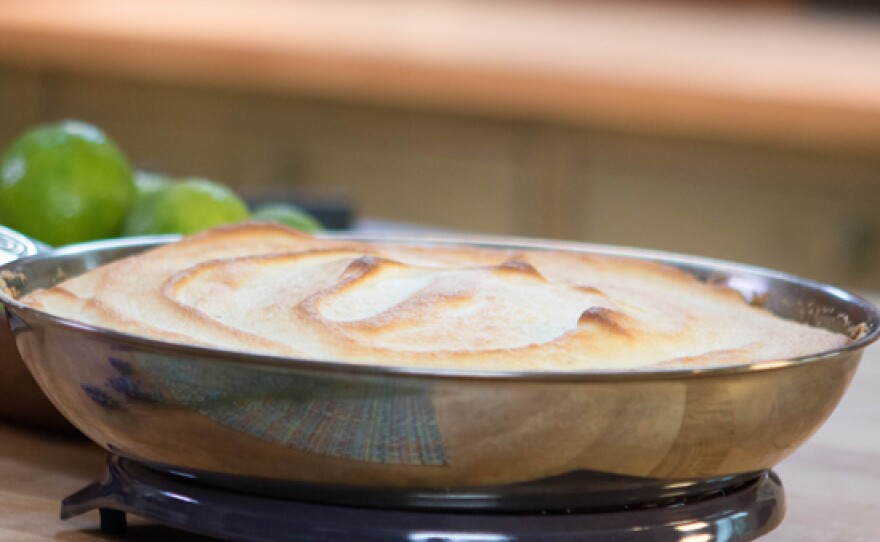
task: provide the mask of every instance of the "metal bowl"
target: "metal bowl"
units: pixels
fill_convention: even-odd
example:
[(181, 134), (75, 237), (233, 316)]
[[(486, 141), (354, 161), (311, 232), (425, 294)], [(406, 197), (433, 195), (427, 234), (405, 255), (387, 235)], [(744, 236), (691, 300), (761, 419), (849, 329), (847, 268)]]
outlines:
[[(682, 269), (706, 281), (735, 288), (747, 299), (759, 298), (777, 315), (844, 333), (859, 325), (865, 333), (846, 347), (801, 358), (706, 369), (609, 372), (474, 372), (387, 367), (286, 358), (166, 343), (68, 321), (29, 308), (5, 292), (0, 295), (23, 360), (49, 399), (76, 427), (107, 450), (166, 472), (241, 490), (360, 505), (453, 508), (573, 508), (614, 500), (637, 504), (640, 500), (701, 494), (747, 479), (779, 462), (806, 440), (832, 412), (853, 376), (865, 347), (878, 337), (878, 311), (869, 302), (837, 288), (762, 269), (701, 258), (584, 244), (483, 237), (395, 238), (398, 242), (571, 250), (659, 261)], [(19, 295), (170, 240), (162, 238), (88, 243), (15, 261), (0, 268)]]

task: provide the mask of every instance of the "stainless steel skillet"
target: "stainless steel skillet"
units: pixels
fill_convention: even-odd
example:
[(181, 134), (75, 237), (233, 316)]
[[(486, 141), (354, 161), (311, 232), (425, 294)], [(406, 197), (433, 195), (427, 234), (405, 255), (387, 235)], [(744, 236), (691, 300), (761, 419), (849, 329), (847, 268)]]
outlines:
[(712, 282), (736, 289), (748, 299), (759, 298), (777, 315), (846, 333), (859, 326), (864, 333), (847, 347), (802, 358), (712, 369), (626, 372), (533, 373), (424, 370), (285, 358), (166, 343), (88, 326), (42, 313), (17, 302), (19, 295), (105, 263), (174, 240), (166, 237), (106, 241), (79, 245), (18, 259), (0, 268), (11, 291), (0, 293), (20, 354), (37, 382), (60, 412), (91, 439), (111, 451), (161, 470), (241, 490), (275, 493), (316, 500), (382, 506), (541, 508), (590, 506), (611, 495), (635, 499), (703, 493), (775, 465), (811, 435), (833, 410), (854, 374), (864, 348), (878, 337), (878, 312), (870, 303), (841, 289), (762, 269), (701, 258), (585, 244), (486, 237), (396, 238), (408, 242), (571, 250), (661, 261)]

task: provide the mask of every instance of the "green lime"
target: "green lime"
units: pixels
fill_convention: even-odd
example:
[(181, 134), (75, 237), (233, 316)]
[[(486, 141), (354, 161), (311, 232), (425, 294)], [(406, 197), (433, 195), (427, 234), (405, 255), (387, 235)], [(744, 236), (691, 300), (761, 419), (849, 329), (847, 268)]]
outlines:
[(244, 220), (249, 217), (248, 209), (235, 193), (226, 187), (206, 179), (190, 178), (177, 181), (172, 181), (137, 202), (129, 215), (124, 228), (125, 235), (136, 235), (174, 233), (190, 234), (215, 226)]
[(58, 245), (117, 236), (135, 197), (135, 189), (129, 164), (117, 146), (97, 127), (82, 122), (66, 121), (60, 123), (42, 126), (29, 131), (12, 144), (0, 159), (0, 222), (27, 235), (52, 245)]
[(294, 205), (285, 203), (271, 203), (257, 208), (252, 215), (252, 219), (279, 223), (284, 224), (299, 230), (310, 232), (320, 231), (324, 229), (321, 223), (315, 218), (302, 209)]
[(136, 188), (138, 201), (157, 192), (166, 187), (170, 182), (168, 178), (158, 173), (141, 171), (134, 172), (134, 181)]

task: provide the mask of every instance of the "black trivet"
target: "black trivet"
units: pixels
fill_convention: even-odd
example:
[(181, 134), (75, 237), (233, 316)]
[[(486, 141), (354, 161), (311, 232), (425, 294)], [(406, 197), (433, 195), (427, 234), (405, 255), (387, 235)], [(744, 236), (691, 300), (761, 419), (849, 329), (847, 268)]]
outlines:
[(485, 510), (469, 512), (401, 510), (318, 504), (219, 489), (171, 475), (158, 473), (133, 461), (111, 455), (104, 479), (63, 500), (60, 516), (65, 519), (95, 509), (101, 510), (101, 527), (104, 532), (125, 533), (126, 512), (184, 530), (235, 541), (348, 542), (515, 542), (579, 541), (602, 542), (736, 542), (753, 540), (776, 527), (784, 515), (784, 497), (781, 484), (774, 473), (767, 471), (750, 480), (700, 498), (691, 497), (636, 508), (607, 506), (598, 509), (521, 512), (494, 512)]

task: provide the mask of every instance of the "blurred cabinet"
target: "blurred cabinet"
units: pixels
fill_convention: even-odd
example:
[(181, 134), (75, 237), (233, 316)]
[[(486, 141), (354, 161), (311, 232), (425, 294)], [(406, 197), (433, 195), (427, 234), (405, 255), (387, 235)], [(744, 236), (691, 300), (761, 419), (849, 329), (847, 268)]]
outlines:
[(255, 187), (282, 185), (347, 194), (353, 199), (361, 215), (461, 229), (499, 233), (518, 231), (518, 202), (523, 200), (520, 151), (527, 134), (526, 127), (418, 112), (365, 107), (261, 94), (241, 93), (51, 73), (43, 74), (0, 69), (0, 146), (33, 123), (74, 117), (100, 125), (122, 146), (136, 167), (162, 171), (175, 176), (203, 176), (222, 181), (245, 193)]
[(348, 194), (357, 205), (359, 215), (468, 231), (575, 239), (680, 251), (748, 262), (855, 287), (880, 288), (880, 151), (817, 151), (802, 147), (753, 143), (745, 140), (673, 137), (662, 133), (550, 122), (401, 107), (365, 105), (266, 92), (225, 90), (51, 71), (34, 71), (0, 65), (0, 147), (34, 123), (76, 117), (102, 126), (123, 147), (136, 167), (160, 170), (176, 176), (205, 176), (230, 184), (242, 193), (268, 186), (285, 185), (308, 190)]
[(804, 151), (615, 136), (594, 138), (577, 157), (572, 201), (580, 203), (568, 212), (578, 217), (571, 226), (575, 237), (596, 239), (607, 243), (645, 246), (754, 263), (828, 281), (877, 288), (880, 284), (880, 164), (877, 158), (823, 155)]

